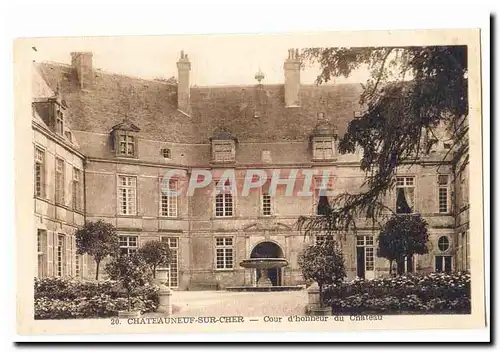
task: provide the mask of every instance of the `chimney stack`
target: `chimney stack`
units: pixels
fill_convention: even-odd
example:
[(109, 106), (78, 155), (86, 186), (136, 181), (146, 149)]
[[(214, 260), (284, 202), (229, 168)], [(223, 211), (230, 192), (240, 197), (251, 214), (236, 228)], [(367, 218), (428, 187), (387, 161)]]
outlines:
[(178, 74), (178, 110), (179, 110), (189, 115), (191, 114), (190, 97), (190, 86), (189, 79), (191, 64), (188, 58), (188, 55), (181, 51), (181, 55), (179, 61), (177, 62)]
[(300, 93), (300, 64), (299, 53), (298, 49), (288, 49), (288, 57), (285, 61), (284, 65), (285, 77), (285, 103), (286, 107), (296, 107), (300, 106), (299, 91)]
[(81, 90), (82, 89), (90, 89), (93, 84), (93, 76), (92, 59), (93, 55), (92, 52), (71, 52), (72, 62), (72, 68), (76, 71)]

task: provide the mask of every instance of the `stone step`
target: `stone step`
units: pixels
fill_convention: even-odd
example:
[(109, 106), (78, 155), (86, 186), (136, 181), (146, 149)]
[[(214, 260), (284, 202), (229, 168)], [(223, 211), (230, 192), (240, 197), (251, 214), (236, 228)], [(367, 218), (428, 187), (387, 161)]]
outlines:
[(210, 291), (216, 290), (220, 290), (220, 286), (218, 283), (210, 282), (193, 282), (188, 285), (187, 290), (190, 291), (197, 291), (212, 290)]

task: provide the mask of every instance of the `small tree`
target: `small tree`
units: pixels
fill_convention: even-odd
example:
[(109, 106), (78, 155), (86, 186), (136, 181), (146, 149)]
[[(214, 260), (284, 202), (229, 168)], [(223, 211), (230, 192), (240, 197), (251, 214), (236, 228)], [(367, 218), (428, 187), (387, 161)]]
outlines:
[(163, 266), (167, 266), (170, 264), (173, 254), (167, 242), (163, 241), (159, 241), (148, 241), (139, 249), (139, 253), (146, 263), (150, 268), (152, 272), (153, 278), (156, 278), (156, 271), (157, 267)]
[(152, 276), (148, 266), (142, 257), (135, 253), (130, 255), (124, 255), (116, 257), (106, 265), (105, 269), (111, 279), (119, 282), (121, 286), (126, 292), (128, 303), (128, 310), (131, 311), (133, 307), (133, 303), (132, 299), (140, 290), (144, 286), (150, 283)]
[(403, 273), (404, 269), (404, 262), (405, 258), (413, 256), (415, 254), (424, 254), (428, 252), (427, 244), (429, 236), (427, 227), (427, 223), (419, 214), (411, 215), (393, 215), (384, 226), (380, 233), (378, 243), (378, 256), (389, 260), (389, 272), (392, 276), (392, 265), (395, 260), (398, 268), (398, 275)]
[(301, 252), (298, 258), (298, 263), (301, 269), (304, 279), (308, 280), (310, 279), (318, 283), (320, 295), (320, 303), (323, 307), (323, 292), (324, 286), (329, 284), (340, 285), (346, 276), (345, 266), (342, 252), (334, 240), (327, 240), (322, 243), (308, 246)]
[(96, 264), (96, 280), (98, 280), (99, 274), (99, 267), (102, 260), (109, 255), (114, 256), (118, 254), (119, 250), (119, 238), (113, 225), (100, 220), (95, 222), (89, 221), (85, 223), (84, 227), (76, 231), (75, 236), (76, 238), (77, 254), (88, 254), (93, 257)]

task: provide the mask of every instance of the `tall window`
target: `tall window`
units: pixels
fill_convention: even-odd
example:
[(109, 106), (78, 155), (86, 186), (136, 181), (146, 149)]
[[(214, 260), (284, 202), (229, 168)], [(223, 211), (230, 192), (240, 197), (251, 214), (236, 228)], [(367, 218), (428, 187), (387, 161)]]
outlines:
[(233, 239), (232, 237), (216, 237), (216, 269), (233, 269), (234, 250)]
[(39, 148), (35, 148), (35, 195), (38, 197), (45, 197), (45, 151)]
[(59, 276), (63, 276), (64, 274), (64, 270), (66, 262), (65, 249), (65, 236), (63, 235), (59, 235), (57, 236), (56, 257), (56, 275)]
[(415, 177), (397, 177), (396, 182), (396, 213), (401, 214), (410, 213), (414, 213), (415, 195)]
[(62, 136), (64, 135), (64, 117), (62, 112), (60, 108), (58, 107), (57, 107), (55, 112), (56, 124), (56, 133)]
[(46, 255), (47, 243), (47, 232), (44, 230), (38, 230), (37, 233), (37, 248), (38, 270), (38, 277), (45, 277), (46, 275), (46, 263), (47, 259)]
[(135, 140), (134, 136), (127, 134), (129, 133), (123, 132), (118, 135), (119, 140), (118, 143), (118, 152), (120, 155), (132, 157), (135, 156), (136, 149), (135, 146)]
[(466, 257), (467, 253), (466, 246), (466, 234), (465, 232), (461, 232), (458, 236), (458, 246), (457, 251), (459, 256), (457, 259), (459, 260), (458, 265), (459, 270), (465, 271), (467, 270)]
[(435, 257), (435, 271), (437, 272), (441, 272), (450, 273), (452, 270), (452, 257), (448, 255), (447, 256), (439, 255)]
[(330, 176), (327, 180), (323, 180), (323, 178), (315, 178), (314, 183), (315, 181), (315, 207), (316, 215), (326, 215), (330, 209), (330, 200), (328, 196), (327, 197), (327, 192), (332, 192), (334, 187), (334, 178)]
[(72, 182), (73, 209), (80, 211), (82, 210), (82, 185), (81, 172), (82, 171), (77, 168), (73, 168), (73, 184)]
[(214, 141), (213, 144), (213, 157), (216, 162), (234, 161), (235, 154), (234, 151), (235, 146), (233, 141)]
[(463, 240), (465, 241), (463, 242), (464, 248), (465, 266), (465, 270), (469, 271), (470, 269), (470, 249), (469, 251), (470, 245), (469, 246), (470, 240), (470, 234), (468, 229), (465, 233), (465, 237)]
[(55, 189), (56, 199), (56, 203), (63, 204), (64, 204), (65, 200), (65, 191), (64, 187), (65, 181), (65, 164), (63, 159), (57, 158), (56, 161), (56, 180)]
[(215, 199), (215, 217), (229, 217), (233, 216), (233, 200), (231, 183), (227, 180), (223, 186), (219, 180), (216, 185), (217, 189), (217, 193)]
[(468, 173), (468, 168), (465, 168), (460, 174), (460, 207), (464, 207), (468, 205), (469, 203), (469, 183), (468, 178), (466, 174), (467, 171)]
[(176, 192), (178, 189), (178, 180), (170, 179), (168, 189), (164, 189), (164, 184), (161, 185), (161, 216), (170, 217), (177, 217), (178, 199), (177, 195), (171, 193), (170, 191)]
[(435, 272), (443, 272), (450, 273), (452, 269), (452, 259), (451, 255), (446, 255), (446, 253), (450, 248), (450, 242), (448, 236), (442, 236), (438, 238), (438, 248), (441, 253), (435, 257)]
[(361, 278), (373, 278), (374, 266), (374, 241), (373, 236), (356, 236), (356, 245), (357, 267), (357, 276)]
[(75, 256), (75, 277), (77, 277), (78, 278), (83, 276), (81, 270), (82, 266), (81, 263), (81, 259), (82, 259), (81, 255), (77, 254)]
[(118, 193), (118, 199), (119, 215), (136, 215), (136, 196), (137, 178), (134, 176), (119, 176)]
[(269, 190), (262, 190), (261, 199), (261, 203), (262, 215), (265, 216), (271, 216), (272, 214), (272, 198), (268, 191)]
[(333, 139), (329, 137), (322, 138), (316, 137), (315, 136), (313, 143), (313, 157), (314, 159), (323, 160), (333, 159), (334, 152), (333, 149)]
[(438, 175), (438, 197), (439, 213), (448, 213), (449, 211), (449, 176), (447, 175)]
[(121, 255), (129, 255), (134, 253), (137, 252), (138, 246), (138, 237), (136, 236), (119, 236), (119, 240), (120, 252)]
[(179, 287), (179, 276), (178, 259), (179, 239), (176, 237), (162, 237), (161, 240), (167, 242), (171, 251), (172, 251), (172, 256), (170, 264), (167, 271), (167, 282), (169, 287)]

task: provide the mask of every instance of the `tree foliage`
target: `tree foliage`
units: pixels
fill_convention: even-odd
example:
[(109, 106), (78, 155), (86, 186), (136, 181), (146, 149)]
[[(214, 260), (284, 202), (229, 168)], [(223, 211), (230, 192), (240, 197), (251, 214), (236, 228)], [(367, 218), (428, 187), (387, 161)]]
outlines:
[(367, 175), (361, 192), (351, 193), (342, 193), (331, 201), (328, 216), (320, 217), (300, 217), (298, 227), (306, 233), (326, 230), (330, 232), (356, 230), (356, 218), (369, 217), (376, 223), (386, 208), (381, 200), (393, 188), (398, 167), (414, 164), (430, 147), (440, 141), (436, 130), (445, 127), (452, 138), (448, 141), (452, 146), (444, 158), (453, 164), (460, 158), (464, 160), (462, 169), (468, 162), (467, 46), (430, 46), (425, 47), (377, 47), (355, 48), (312, 48), (303, 50), (302, 55), (303, 62), (319, 63), (321, 70), (316, 83), (321, 84), (339, 76), (348, 77), (354, 70), (364, 67), (369, 69), (370, 76), (363, 86), (360, 103), (364, 108), (363, 116), (350, 122), (346, 133), (339, 139), (339, 153), (353, 153), (359, 146), (363, 151), (360, 167)]
[(113, 225), (100, 220), (96, 221), (97, 222), (87, 221), (84, 225), (84, 227), (76, 231), (75, 236), (76, 238), (77, 254), (87, 254), (93, 257), (96, 263), (96, 280), (98, 280), (100, 263), (106, 256), (116, 256), (119, 252), (119, 238)]
[(322, 243), (308, 246), (301, 252), (298, 258), (298, 263), (305, 280), (312, 280), (318, 283), (320, 294), (320, 302), (323, 303), (323, 290), (325, 286), (329, 284), (340, 285), (346, 276), (344, 260), (342, 252), (334, 240), (327, 240)]
[[(406, 257), (411, 257), (416, 254), (424, 254), (428, 252), (427, 242), (429, 238), (428, 227), (427, 222), (418, 214), (413, 215), (395, 215), (389, 219), (381, 231), (378, 240), (378, 256), (389, 260), (390, 273), (392, 274), (392, 264), (394, 260), (398, 264), (398, 268), (402, 267)], [(398, 275), (401, 271), (398, 269)]]
[(156, 271), (157, 267), (165, 266), (165, 267), (169, 265), (172, 259), (173, 254), (167, 242), (163, 241), (154, 241), (148, 241), (139, 249), (139, 253), (150, 268), (154, 279), (156, 276)]
[(136, 293), (140, 292), (143, 287), (149, 285), (152, 279), (152, 274), (143, 257), (136, 253), (128, 255), (122, 255), (114, 258), (106, 265), (105, 269), (111, 280), (115, 280), (119, 282), (121, 286), (125, 291), (128, 299), (128, 307), (129, 311), (133, 308), (132, 303), (132, 298)]

